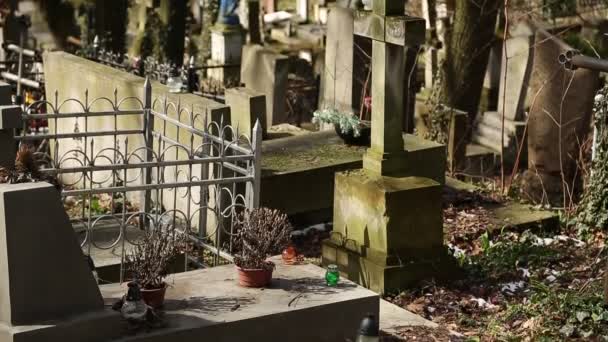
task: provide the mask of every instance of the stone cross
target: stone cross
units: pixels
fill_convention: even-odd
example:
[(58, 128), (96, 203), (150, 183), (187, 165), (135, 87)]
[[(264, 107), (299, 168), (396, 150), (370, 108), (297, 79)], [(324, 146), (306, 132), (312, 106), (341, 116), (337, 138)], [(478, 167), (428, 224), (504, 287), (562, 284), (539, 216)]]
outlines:
[(372, 11), (359, 11), (355, 12), (354, 34), (373, 39), (372, 52), (372, 128), (371, 145), (363, 159), (364, 169), (374, 174), (385, 175), (398, 175), (406, 171), (404, 143), (402, 133), (404, 112), (405, 112), (403, 95), (407, 95), (404, 79), (414, 71), (415, 62), (409, 59), (415, 58), (415, 54), (409, 53), (425, 42), (425, 20), (404, 15), (405, 0), (373, 0)]

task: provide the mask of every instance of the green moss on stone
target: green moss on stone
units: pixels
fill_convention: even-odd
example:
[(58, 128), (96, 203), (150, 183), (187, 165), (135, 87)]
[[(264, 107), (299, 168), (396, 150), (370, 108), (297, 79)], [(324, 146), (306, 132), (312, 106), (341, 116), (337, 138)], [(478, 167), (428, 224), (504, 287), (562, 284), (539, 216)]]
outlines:
[(297, 151), (292, 151), (285, 149), (268, 153), (264, 153), (262, 157), (262, 169), (266, 172), (284, 172), (316, 168), (361, 160), (366, 148), (362, 147), (349, 146), (341, 144), (330, 144), (315, 147), (309, 150)]

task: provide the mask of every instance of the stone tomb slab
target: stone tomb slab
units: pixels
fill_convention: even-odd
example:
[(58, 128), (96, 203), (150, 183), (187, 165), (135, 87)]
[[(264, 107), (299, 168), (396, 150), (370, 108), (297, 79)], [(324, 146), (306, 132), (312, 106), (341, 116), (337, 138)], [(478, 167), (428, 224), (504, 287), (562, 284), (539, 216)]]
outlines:
[[(323, 131), (300, 136), (271, 140), (263, 142), (261, 205), (282, 210), (291, 216), (315, 213), (317, 222), (330, 219), (334, 195), (334, 173), (362, 168), (362, 160), (366, 147), (348, 146), (332, 131)], [(413, 176), (426, 177), (432, 179), (441, 184), (445, 184), (445, 146), (425, 140), (413, 135), (404, 134), (404, 149), (408, 151), (406, 163), (417, 166), (410, 171)]]
[(338, 287), (330, 288), (325, 285), (323, 269), (313, 265), (283, 266), (276, 257), (277, 267), (273, 275), (273, 282), (269, 288), (261, 289), (244, 288), (237, 285), (235, 265), (223, 266), (171, 275), (167, 281), (170, 285), (167, 291), (164, 312), (166, 327), (130, 336), (125, 334), (126, 325), (121, 321), (119, 313), (110, 310), (109, 306), (126, 292), (126, 284), (113, 284), (100, 286), (107, 308), (93, 314), (40, 326), (17, 327), (10, 330), (17, 338), (2, 339), (3, 328), (0, 327), (0, 341), (40, 342), (59, 341), (52, 338), (61, 337), (61, 342), (104, 341), (138, 341), (142, 342), (171, 341), (200, 341), (202, 337), (218, 342), (267, 341), (343, 341), (350, 337), (353, 341), (361, 321), (367, 312), (379, 315), (380, 303), (378, 295), (347, 280), (342, 280)]

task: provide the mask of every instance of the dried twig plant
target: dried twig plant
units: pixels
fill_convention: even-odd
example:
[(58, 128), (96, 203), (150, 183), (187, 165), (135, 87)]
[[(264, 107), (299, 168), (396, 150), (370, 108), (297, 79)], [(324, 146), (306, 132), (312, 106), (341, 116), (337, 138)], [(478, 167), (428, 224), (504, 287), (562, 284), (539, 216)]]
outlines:
[(15, 163), (13, 168), (6, 168), (0, 167), (0, 183), (24, 183), (31, 182), (46, 181), (54, 185), (59, 189), (59, 183), (56, 177), (41, 173), (40, 170), (39, 162), (36, 158), (35, 153), (35, 149), (31, 146), (22, 143), (16, 155)]
[(128, 274), (144, 289), (159, 289), (165, 286), (164, 280), (168, 273), (168, 269), (172, 260), (180, 254), (187, 252), (190, 249), (188, 239), (186, 235), (174, 229), (156, 229), (149, 232), (142, 237), (138, 244), (135, 245), (132, 251), (127, 254), (126, 259), (126, 265)]
[(274, 264), (266, 259), (270, 256), (278, 254), (290, 243), (290, 235), (293, 229), (286, 215), (277, 210), (273, 210), (266, 208), (261, 208), (243, 212), (240, 216), (237, 226), (237, 231), (235, 240), (237, 253), (234, 258), (234, 263), (239, 267), (243, 269), (274, 269)]

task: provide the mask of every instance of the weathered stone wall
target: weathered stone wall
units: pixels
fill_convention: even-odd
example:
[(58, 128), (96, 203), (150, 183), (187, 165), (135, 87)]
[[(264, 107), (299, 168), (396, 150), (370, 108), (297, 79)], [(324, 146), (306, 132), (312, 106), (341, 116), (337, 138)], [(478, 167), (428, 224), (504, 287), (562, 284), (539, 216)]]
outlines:
[[(75, 101), (61, 102), (73, 98), (85, 102), (85, 91), (88, 91), (88, 102), (92, 103), (93, 99), (104, 97), (113, 101), (116, 93), (118, 100), (131, 97), (142, 99), (144, 79), (140, 77), (63, 52), (51, 52), (44, 55), (44, 61), (46, 84), (46, 97), (50, 102), (54, 102), (57, 94), (57, 101), (61, 106), (61, 112), (82, 112), (82, 106)], [(230, 108), (224, 105), (202, 97), (190, 94), (171, 94), (167, 87), (157, 82), (152, 82), (152, 94), (153, 106), (159, 112), (164, 99), (175, 104), (180, 103), (182, 108), (202, 115), (194, 124), (194, 128), (203, 129), (203, 114), (207, 115), (210, 121), (223, 119), (225, 123), (230, 123)], [(143, 115), (118, 116), (116, 123), (117, 129), (143, 129)], [(88, 131), (114, 130), (115, 121), (104, 117), (88, 118), (87, 127)], [(59, 156), (71, 150), (85, 150), (85, 139), (61, 139), (58, 152)], [(165, 135), (186, 145), (190, 146), (190, 135), (182, 129), (178, 138), (176, 126), (168, 124)], [(114, 147), (115, 141), (113, 136), (94, 138), (94, 151)], [(144, 135), (130, 135), (128, 142), (130, 152), (144, 145)], [(59, 133), (72, 133), (75, 128), (75, 120), (62, 119), (62, 123), (57, 129)], [(132, 98), (121, 103), (120, 110), (133, 110), (141, 108), (140, 103)], [(112, 111), (108, 101), (98, 100), (91, 107), (91, 111)], [(165, 170), (165, 182), (171, 182), (177, 178), (173, 168)], [(164, 200), (166, 208), (173, 208), (173, 194), (169, 193)], [(177, 207), (184, 210), (187, 205), (187, 199), (178, 196)], [(85, 132), (85, 121), (81, 118), (78, 122), (78, 131)], [(179, 179), (184, 182), (184, 175), (188, 173), (187, 167), (181, 167)], [(162, 121), (157, 119), (154, 126), (157, 131), (163, 131)], [(133, 170), (128, 176), (130, 180), (139, 177), (139, 171)], [(124, 150), (124, 137), (118, 137), (120, 151)], [(177, 119), (176, 109), (171, 109), (168, 114)], [(49, 120), (50, 133), (55, 129), (53, 120)], [(188, 158), (183, 151), (179, 151), (178, 158)], [(194, 167), (193, 174), (200, 175), (200, 167)], [(182, 112), (181, 121), (187, 122), (186, 114)], [(90, 138), (86, 147), (90, 156)], [(171, 158), (175, 158), (175, 149), (171, 149)], [(75, 177), (64, 179), (64, 182), (74, 181)], [(194, 146), (200, 145), (200, 140), (195, 139)], [(137, 204), (140, 198), (131, 198)], [(107, 164), (107, 161), (99, 160), (100, 164)], [(157, 143), (154, 151), (158, 150)]]

